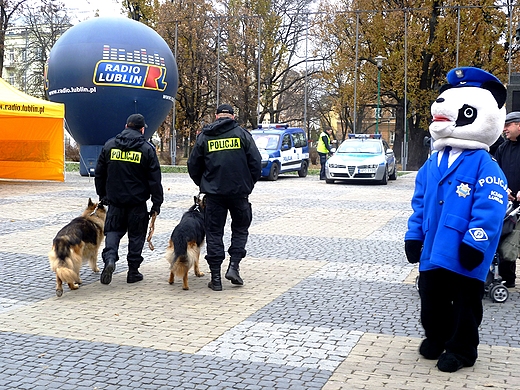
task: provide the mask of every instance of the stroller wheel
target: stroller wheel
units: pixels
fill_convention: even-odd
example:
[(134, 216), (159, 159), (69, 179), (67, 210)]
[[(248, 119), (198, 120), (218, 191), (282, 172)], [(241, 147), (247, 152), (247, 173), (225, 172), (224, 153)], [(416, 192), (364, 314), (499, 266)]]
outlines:
[(501, 284), (492, 287), (489, 294), (491, 299), (493, 300), (493, 302), (501, 303), (505, 302), (508, 298), (509, 296), (509, 292), (507, 288)]

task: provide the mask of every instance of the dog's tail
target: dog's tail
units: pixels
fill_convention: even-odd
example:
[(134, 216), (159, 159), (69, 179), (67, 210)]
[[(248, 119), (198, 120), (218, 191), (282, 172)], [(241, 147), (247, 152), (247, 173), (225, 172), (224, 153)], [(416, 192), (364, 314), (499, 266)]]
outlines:
[[(174, 234), (171, 238), (172, 244), (174, 251), (174, 257), (177, 258), (182, 257), (186, 257), (187, 255), (188, 243), (188, 236), (187, 238), (183, 231)], [(184, 260), (182, 261), (188, 261), (186, 260), (188, 259)]]
[(186, 242), (185, 240), (182, 245), (186, 247), (184, 253), (180, 253), (174, 243), (170, 239), (170, 244), (167, 250), (167, 258), (171, 265), (171, 269), (175, 276), (179, 277), (183, 277), (189, 270), (193, 266), (199, 255), (199, 248), (195, 241)]
[(55, 254), (56, 258), (64, 262), (68, 258), (70, 258), (71, 250), (71, 244), (70, 240), (68, 236), (59, 236), (61, 237), (56, 237), (53, 241), (53, 250)]
[(175, 276), (179, 277), (183, 277), (189, 271), (190, 267), (190, 262), (188, 256), (184, 255), (180, 255), (182, 256), (177, 257), (172, 267), (172, 270)]
[(75, 283), (79, 280), (79, 276), (75, 270), (74, 264), (79, 262), (81, 265), (82, 260), (80, 255), (74, 250), (79, 248), (74, 247), (71, 249), (70, 243), (66, 237), (59, 237), (54, 239), (52, 248), (48, 255), (51, 270), (64, 282), (69, 283)]

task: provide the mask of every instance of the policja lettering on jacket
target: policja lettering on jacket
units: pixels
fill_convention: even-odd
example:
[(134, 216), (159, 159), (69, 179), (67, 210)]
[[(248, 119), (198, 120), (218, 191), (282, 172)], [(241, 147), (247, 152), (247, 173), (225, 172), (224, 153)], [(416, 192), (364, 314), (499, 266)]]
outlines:
[(133, 151), (122, 151), (119, 149), (114, 149), (111, 149), (110, 156), (110, 160), (114, 160), (123, 161), (129, 162), (140, 163), (142, 154), (141, 152)]
[(224, 138), (226, 139), (222, 139), (208, 140), (208, 152), (220, 151), (221, 150), (240, 149), (241, 147), (240, 138)]

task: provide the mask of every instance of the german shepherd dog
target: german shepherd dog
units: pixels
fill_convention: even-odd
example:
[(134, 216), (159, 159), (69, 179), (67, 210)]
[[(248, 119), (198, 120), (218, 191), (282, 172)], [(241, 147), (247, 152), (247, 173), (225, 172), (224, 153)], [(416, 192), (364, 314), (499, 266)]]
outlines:
[(173, 285), (175, 276), (183, 278), (183, 290), (189, 290), (188, 281), (188, 272), (193, 266), (195, 275), (198, 277), (204, 276), (199, 267), (199, 261), (200, 251), (205, 239), (204, 217), (205, 203), (203, 195), (194, 196), (194, 204), (188, 211), (184, 213), (179, 223), (173, 230), (166, 253), (166, 258), (170, 264), (170, 270), (169, 283)]
[(106, 210), (103, 205), (96, 204), (89, 198), (87, 207), (84, 211), (81, 216), (74, 219), (59, 231), (53, 241), (52, 249), (48, 254), (51, 270), (56, 273), (56, 295), (60, 298), (63, 294), (62, 282), (68, 283), (70, 290), (76, 290), (82, 282), (79, 275), (82, 264), (88, 262), (91, 269), (95, 272), (100, 272), (97, 263), (98, 251), (103, 239), (104, 233), (104, 224), (106, 216)]

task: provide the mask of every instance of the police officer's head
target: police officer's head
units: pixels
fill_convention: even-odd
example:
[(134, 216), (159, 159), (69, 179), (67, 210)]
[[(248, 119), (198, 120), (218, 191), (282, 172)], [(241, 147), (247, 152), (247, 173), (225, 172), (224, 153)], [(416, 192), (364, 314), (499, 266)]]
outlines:
[(234, 119), (234, 111), (231, 105), (227, 104), (222, 104), (217, 107), (216, 114), (216, 119), (225, 117)]
[(131, 114), (127, 119), (126, 127), (132, 129), (139, 131), (144, 134), (145, 128), (149, 127), (145, 124), (145, 119), (143, 115), (139, 114)]

